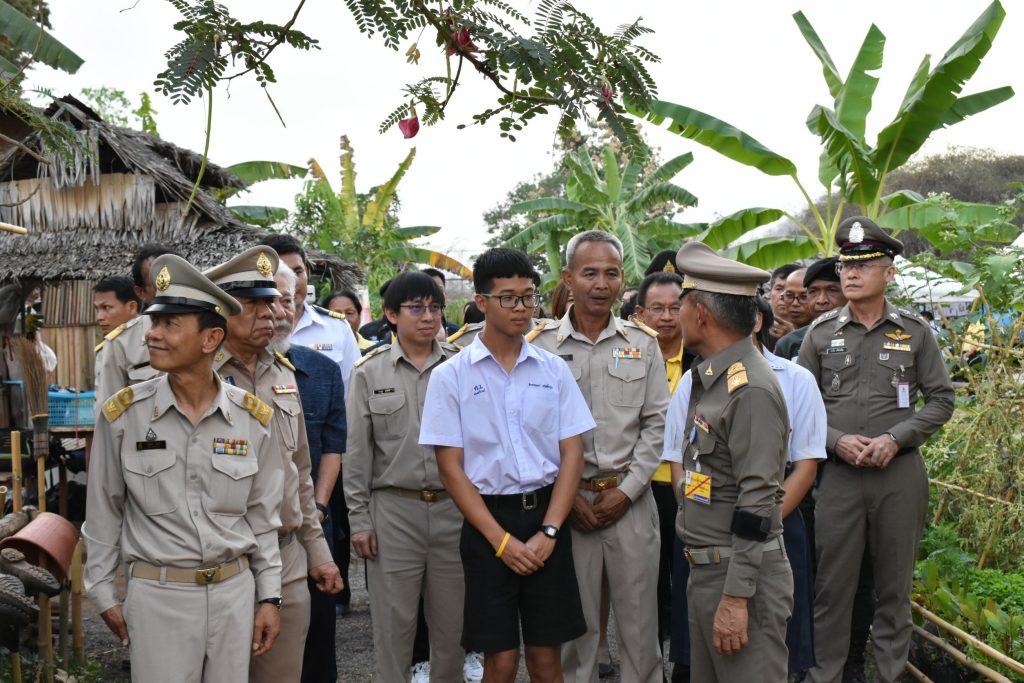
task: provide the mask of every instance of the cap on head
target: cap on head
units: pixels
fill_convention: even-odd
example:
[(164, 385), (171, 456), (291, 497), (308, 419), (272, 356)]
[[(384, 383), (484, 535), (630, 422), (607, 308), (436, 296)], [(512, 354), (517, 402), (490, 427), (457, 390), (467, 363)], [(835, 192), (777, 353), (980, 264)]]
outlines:
[(156, 295), (144, 314), (162, 313), (171, 314), (210, 311), (226, 319), (230, 316), (240, 313), (242, 309), (238, 301), (218, 286), (185, 259), (173, 254), (166, 254), (156, 258), (150, 266)]
[(861, 216), (846, 218), (838, 227), (836, 235), (836, 244), (840, 247), (839, 262), (854, 261), (863, 261), (885, 257), (893, 258), (903, 252), (904, 246), (902, 242), (894, 238), (869, 218)]
[(274, 277), (280, 262), (279, 256), (272, 248), (265, 246), (257, 246), (244, 251), (226, 262), (204, 272), (206, 276), (225, 291), (236, 297), (259, 298), (275, 298), (280, 296)]
[(645, 277), (656, 272), (664, 272), (677, 273), (675, 262), (676, 253), (670, 250), (664, 250), (655, 255), (650, 264), (645, 271)]
[(833, 256), (819, 260), (807, 267), (803, 280), (803, 286), (806, 288), (816, 281), (824, 281), (839, 282), (840, 278), (835, 267), (838, 261), (838, 257)]
[(701, 242), (688, 242), (681, 247), (676, 256), (676, 264), (684, 278), (683, 291), (696, 290), (717, 293), (744, 296), (752, 296), (757, 294), (758, 286), (771, 278), (769, 272), (720, 256), (711, 248)]

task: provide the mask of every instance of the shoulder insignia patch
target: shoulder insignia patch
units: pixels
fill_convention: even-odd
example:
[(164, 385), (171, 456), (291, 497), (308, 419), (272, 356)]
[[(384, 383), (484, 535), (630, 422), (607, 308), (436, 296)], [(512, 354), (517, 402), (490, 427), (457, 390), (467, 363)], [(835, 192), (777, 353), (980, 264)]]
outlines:
[(104, 340), (111, 341), (117, 338), (127, 327), (127, 323), (123, 323), (116, 327), (109, 332), (104, 336)]
[(457, 344), (445, 341), (438, 343), (443, 350), (452, 354), (457, 353), (463, 348)]
[(103, 411), (108, 421), (112, 423), (118, 419), (132, 403), (134, 399), (134, 390), (130, 387), (126, 387), (119, 391), (106, 402), (103, 407)]
[(291, 371), (295, 372), (295, 366), (290, 362), (288, 358), (278, 351), (275, 351), (274, 354), (277, 360)]
[(453, 343), (468, 332), (483, 329), (483, 323), (466, 323), (455, 332), (447, 337), (446, 341)]
[(727, 374), (727, 387), (730, 394), (736, 389), (745, 385), (749, 382), (746, 369), (742, 362), (737, 362), (728, 367)]
[(821, 323), (831, 319), (837, 315), (841, 309), (840, 308), (836, 308), (821, 315), (812, 321), (811, 325), (811, 329)]
[(530, 342), (534, 341), (547, 326), (547, 320), (542, 320), (531, 330), (525, 335), (526, 341)]
[(98, 353), (104, 347), (105, 343), (106, 340), (102, 340), (101, 342), (94, 347), (94, 353)]
[(377, 347), (367, 353), (357, 360), (353, 365), (354, 368), (359, 367), (371, 358), (390, 348), (390, 344), (384, 344)]
[(265, 427), (267, 426), (273, 414), (273, 409), (250, 392), (246, 392), (244, 399), (244, 407), (251, 415)]
[(658, 332), (648, 326), (640, 320), (635, 316), (631, 316), (628, 322), (630, 322), (638, 328), (644, 332), (652, 337), (656, 338), (658, 336)]

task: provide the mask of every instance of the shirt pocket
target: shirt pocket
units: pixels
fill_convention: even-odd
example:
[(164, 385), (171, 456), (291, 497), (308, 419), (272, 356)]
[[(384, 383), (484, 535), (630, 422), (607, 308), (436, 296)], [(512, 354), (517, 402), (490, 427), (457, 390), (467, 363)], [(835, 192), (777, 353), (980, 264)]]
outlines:
[(175, 452), (167, 450), (148, 450), (137, 453), (127, 454), (124, 459), (125, 479), (126, 486), (133, 499), (138, 501), (144, 513), (148, 515), (167, 514), (176, 511), (176, 502), (174, 494), (174, 473), (172, 469), (178, 460)]
[[(259, 468), (257, 458), (251, 455), (239, 456), (222, 453), (212, 453), (212, 469), (207, 506), (209, 512), (222, 515), (241, 516), (247, 511), (249, 496), (254, 478)], [(276, 457), (273, 453), (268, 455)]]
[(826, 354), (822, 357), (821, 364), (822, 369), (820, 382), (823, 395), (830, 397), (838, 397), (851, 395), (856, 384), (857, 360), (853, 353), (838, 353)]
[(618, 406), (639, 407), (643, 405), (646, 386), (646, 364), (632, 359), (620, 360), (617, 365), (614, 361), (609, 363), (608, 370), (610, 378), (606, 387), (610, 403)]
[(524, 394), (522, 403), (523, 421), (523, 426), (548, 438), (552, 436), (557, 437), (559, 423), (558, 419), (559, 409), (557, 394), (554, 389), (529, 388)]
[(882, 351), (878, 360), (879, 365), (873, 378), (872, 387), (876, 396), (891, 398), (897, 396), (897, 385), (900, 381), (909, 383), (911, 406), (915, 402), (917, 385), (916, 370), (914, 366), (914, 357), (912, 353), (892, 351)]
[(371, 419), (375, 436), (385, 439), (397, 439), (403, 435), (408, 426), (404, 409), (406, 401), (405, 393), (396, 393), (378, 396), (373, 396), (368, 399), (368, 405), (371, 415)]
[(297, 416), (301, 408), (296, 395), (280, 395), (273, 398), (275, 408), (279, 413), (278, 419), (274, 422), (280, 427), (282, 443), (290, 456), (297, 447)]

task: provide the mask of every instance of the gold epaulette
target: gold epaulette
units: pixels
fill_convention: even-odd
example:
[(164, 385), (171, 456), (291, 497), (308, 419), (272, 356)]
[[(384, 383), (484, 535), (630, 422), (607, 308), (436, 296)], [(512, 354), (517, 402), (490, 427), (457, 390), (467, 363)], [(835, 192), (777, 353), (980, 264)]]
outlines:
[(644, 323), (636, 316), (630, 316), (629, 321), (639, 329), (649, 335), (649, 336), (657, 338), (658, 332)]
[(246, 392), (244, 399), (244, 407), (252, 416), (264, 426), (267, 426), (273, 414), (273, 409), (250, 392)]
[(359, 367), (369, 359), (390, 348), (390, 344), (385, 344), (375, 348), (364, 355), (354, 363), (353, 367)]
[(749, 381), (746, 369), (742, 362), (737, 361), (728, 367), (727, 374), (727, 387), (730, 394), (736, 389), (748, 384)]
[(106, 340), (101, 340), (101, 342), (94, 347), (94, 353), (98, 353), (104, 346)]
[(123, 323), (116, 327), (104, 336), (104, 340), (108, 341), (112, 341), (124, 331), (127, 327), (127, 323)]
[(334, 318), (348, 321), (345, 316), (337, 312), (317, 305), (313, 305), (313, 308), (322, 313)]
[(278, 351), (275, 351), (274, 354), (278, 361), (290, 370), (294, 372), (296, 367), (290, 362), (288, 358)]
[(106, 402), (103, 407), (103, 411), (108, 421), (112, 423), (118, 419), (132, 403), (134, 399), (134, 393), (132, 387), (126, 387), (119, 391)]
[(527, 342), (531, 342), (546, 328), (548, 320), (541, 320), (533, 329), (528, 332), (525, 336)]

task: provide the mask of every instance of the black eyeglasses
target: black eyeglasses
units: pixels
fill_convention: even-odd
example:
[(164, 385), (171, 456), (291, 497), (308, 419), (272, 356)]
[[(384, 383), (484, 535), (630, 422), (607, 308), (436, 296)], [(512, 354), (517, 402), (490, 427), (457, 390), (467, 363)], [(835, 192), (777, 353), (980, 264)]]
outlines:
[(805, 290), (805, 292), (801, 293), (798, 295), (791, 292), (786, 292), (782, 295), (782, 299), (787, 302), (791, 303), (794, 301), (798, 301), (801, 303), (806, 303), (810, 297)]
[(480, 294), (489, 299), (494, 299), (498, 300), (500, 308), (514, 309), (521, 302), (525, 308), (535, 308), (540, 302), (541, 297), (536, 294), (530, 294), (521, 296), (511, 295), (502, 295)]

